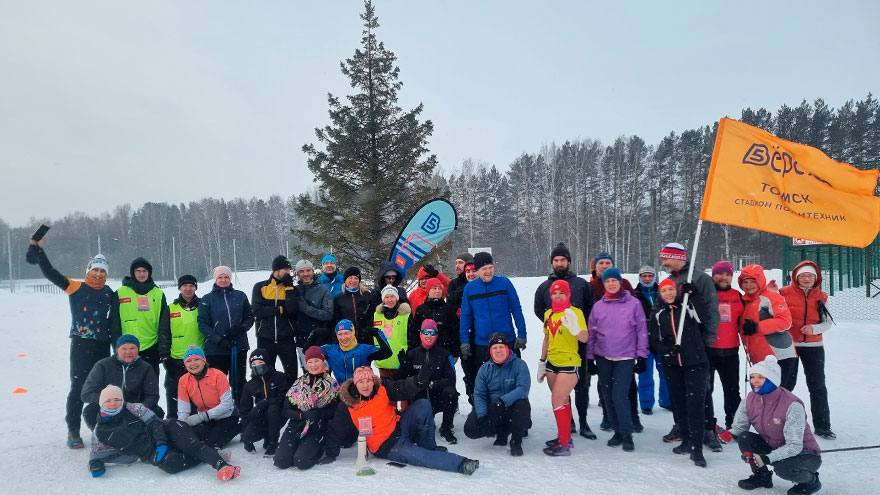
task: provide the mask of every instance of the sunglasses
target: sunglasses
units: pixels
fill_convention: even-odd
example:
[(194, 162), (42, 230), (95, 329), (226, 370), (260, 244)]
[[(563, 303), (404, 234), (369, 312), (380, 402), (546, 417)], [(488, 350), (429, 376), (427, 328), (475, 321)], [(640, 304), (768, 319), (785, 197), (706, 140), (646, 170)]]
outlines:
[(428, 329), (424, 329), (426, 330), (422, 330), (421, 333), (426, 336), (436, 336), (438, 332), (436, 330)]

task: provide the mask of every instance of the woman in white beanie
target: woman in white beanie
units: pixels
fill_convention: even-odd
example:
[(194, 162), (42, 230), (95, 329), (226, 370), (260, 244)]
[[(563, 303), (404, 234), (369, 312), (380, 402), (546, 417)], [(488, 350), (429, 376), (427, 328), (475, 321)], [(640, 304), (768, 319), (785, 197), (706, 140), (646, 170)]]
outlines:
[[(807, 421), (806, 413), (802, 401), (790, 391), (777, 385), (782, 380), (782, 371), (775, 356), (769, 355), (762, 361), (749, 368), (750, 383), (752, 389), (737, 410), (732, 427), (721, 434), (726, 442), (736, 438), (744, 460), (751, 466), (753, 475), (737, 483), (741, 489), (750, 490), (761, 487), (772, 488), (772, 473), (767, 466), (773, 466), (776, 476), (797, 483), (787, 492), (791, 494), (814, 494), (822, 488), (817, 471), (821, 464), (820, 448)], [(752, 426), (758, 433), (749, 432)]]
[(383, 338), (387, 341), (392, 351), (391, 357), (376, 361), (376, 365), (379, 370), (380, 379), (393, 379), (400, 366), (399, 354), (405, 354), (408, 347), (408, 324), (411, 312), (409, 304), (405, 302), (400, 302), (397, 287), (388, 284), (380, 292), (382, 303), (375, 308), (373, 326), (382, 332), (376, 339)]

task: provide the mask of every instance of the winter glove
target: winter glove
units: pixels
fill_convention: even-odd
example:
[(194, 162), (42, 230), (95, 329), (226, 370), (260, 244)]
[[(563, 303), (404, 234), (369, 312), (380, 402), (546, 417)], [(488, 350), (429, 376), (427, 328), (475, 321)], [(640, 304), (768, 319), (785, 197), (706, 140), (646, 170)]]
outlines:
[(478, 419), (478, 426), (479, 430), (483, 436), (490, 436), (492, 433), (492, 424), (490, 419), (487, 415), (483, 417)]
[(521, 351), (526, 349), (527, 339), (523, 338), (516, 338), (514, 344), (514, 348), (515, 350), (519, 350)]
[(504, 401), (500, 398), (496, 399), (492, 405), (492, 409), (497, 410), (497, 414), (503, 414), (507, 407)]
[(669, 356), (674, 357), (678, 356), (681, 354), (681, 350), (682, 350), (680, 345), (673, 345), (668, 354)]
[(595, 360), (591, 359), (592, 360), (588, 360), (587, 365), (588, 374), (591, 375), (598, 375), (599, 372), (598, 367)]
[(691, 283), (690, 282), (686, 282), (681, 285), (681, 289), (682, 294), (690, 294), (692, 297), (696, 292), (695, 286)]
[(303, 419), (309, 422), (313, 423), (317, 422), (320, 418), (320, 410), (313, 408), (303, 412), (302, 415)]
[(732, 443), (736, 438), (731, 432), (729, 429), (724, 429), (718, 434), (719, 438), (723, 443), (728, 444)]
[(471, 345), (469, 344), (463, 344), (460, 346), (461, 356), (462, 360), (466, 360), (470, 359), (471, 355)]
[(423, 389), (426, 388), (429, 383), (433, 373), (433, 369), (430, 362), (423, 364), (418, 374), (415, 379), (416, 385)]
[(189, 426), (193, 427), (198, 425), (209, 420), (207, 412), (198, 412), (198, 413), (188, 416), (185, 421)]
[(571, 335), (577, 337), (583, 329), (581, 328), (580, 323), (577, 316), (571, 308), (568, 308), (564, 311), (564, 315), (562, 319), (563, 324), (568, 330)]
[(160, 464), (164, 460), (169, 449), (168, 445), (164, 443), (157, 443), (155, 451), (154, 460), (153, 458), (155, 464)]
[(33, 265), (37, 265), (39, 262), (39, 253), (41, 248), (35, 245), (30, 245), (26, 254), (26, 263)]
[(645, 358), (637, 358), (635, 361), (634, 367), (633, 369), (634, 373), (639, 374), (644, 373), (647, 369), (647, 364)]
[(746, 463), (750, 464), (759, 469), (765, 466), (770, 464), (769, 460), (766, 455), (761, 455), (750, 452), (743, 452), (743, 458)]
[(261, 415), (263, 415), (269, 404), (267, 400), (261, 400), (249, 411), (247, 415), (247, 420), (254, 421), (258, 420)]
[(436, 278), (439, 274), (438, 270), (434, 268), (432, 264), (428, 264), (423, 266), (423, 268), (428, 277), (432, 278)]
[(318, 460), (318, 464), (323, 465), (325, 465), (333, 463), (336, 459), (336, 457), (332, 457), (325, 454), (322, 458)]
[(405, 349), (401, 349), (398, 353), (397, 357), (401, 368), (407, 361), (407, 350)]
[(744, 320), (742, 326), (742, 330), (743, 334), (747, 336), (751, 336), (757, 333), (758, 327), (757, 323), (753, 320)]
[(537, 373), (536, 377), (538, 383), (543, 383), (546, 373), (546, 360), (539, 360), (539, 363), (537, 367)]

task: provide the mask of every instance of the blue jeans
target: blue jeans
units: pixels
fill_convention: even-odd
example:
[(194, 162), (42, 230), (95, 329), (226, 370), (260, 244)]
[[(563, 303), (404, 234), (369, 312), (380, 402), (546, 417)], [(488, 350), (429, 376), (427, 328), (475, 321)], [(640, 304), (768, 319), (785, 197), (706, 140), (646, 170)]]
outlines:
[(399, 423), (400, 437), (388, 453), (387, 458), (392, 461), (446, 471), (457, 472), (465, 457), (448, 452), (436, 451), (434, 414), (429, 400), (421, 399), (411, 403), (404, 412)]
[(659, 406), (667, 409), (671, 408), (671, 403), (667, 384), (662, 367), (662, 357), (654, 353), (649, 353), (646, 362), (646, 371), (638, 375), (638, 396), (641, 409), (649, 410), (653, 408), (655, 402), (654, 387), (654, 368), (656, 367), (659, 377)]
[(636, 359), (630, 359), (619, 361), (612, 361), (600, 356), (595, 356), (598, 368), (600, 386), (603, 390), (603, 396), (606, 403), (606, 410), (612, 429), (617, 433), (630, 435), (633, 431), (633, 422), (630, 407), (629, 392), (633, 377), (633, 369)]

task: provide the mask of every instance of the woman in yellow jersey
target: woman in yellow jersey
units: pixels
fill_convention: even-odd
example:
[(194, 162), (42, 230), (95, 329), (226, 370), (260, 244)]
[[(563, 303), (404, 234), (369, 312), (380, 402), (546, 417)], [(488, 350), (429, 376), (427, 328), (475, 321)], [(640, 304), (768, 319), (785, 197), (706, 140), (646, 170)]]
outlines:
[(540, 361), (538, 366), (537, 379), (540, 384), (546, 377), (551, 393), (551, 401), (558, 431), (558, 437), (547, 442), (547, 447), (543, 450), (545, 454), (552, 456), (569, 456), (573, 443), (571, 439), (571, 424), (572, 416), (570, 400), (571, 393), (578, 381), (578, 370), (581, 365), (581, 358), (578, 352), (578, 342), (586, 343), (588, 339), (587, 325), (582, 310), (571, 305), (570, 298), (571, 291), (568, 282), (560, 279), (553, 282), (550, 287), (551, 308), (544, 313), (544, 336)]

